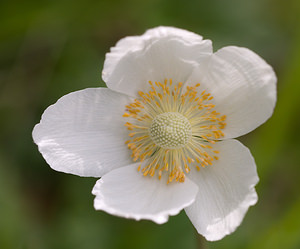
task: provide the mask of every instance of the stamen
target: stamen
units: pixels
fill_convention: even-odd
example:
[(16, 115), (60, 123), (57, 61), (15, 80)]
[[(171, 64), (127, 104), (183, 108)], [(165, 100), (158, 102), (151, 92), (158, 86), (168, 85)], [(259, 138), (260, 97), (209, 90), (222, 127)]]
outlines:
[(184, 182), (186, 174), (190, 173), (192, 165), (198, 171), (204, 167), (213, 165), (213, 161), (220, 158), (215, 155), (221, 153), (217, 150), (213, 150), (213, 145), (224, 136), (223, 130), (226, 126), (226, 115), (222, 115), (214, 109), (215, 105), (210, 102), (214, 98), (204, 90), (199, 93), (201, 86), (199, 82), (193, 86), (187, 86), (185, 93), (183, 90), (183, 83), (174, 84), (172, 79), (166, 80), (162, 83), (149, 81), (150, 92), (138, 92), (140, 98), (125, 106), (127, 111), (122, 116), (131, 120), (124, 124), (130, 132), (129, 135), (131, 139), (124, 142), (132, 152), (133, 161), (141, 161), (137, 169), (142, 172), (143, 175), (153, 177), (157, 174), (158, 179), (164, 178), (165, 173), (169, 175), (166, 179), (168, 184), (174, 180), (178, 182)]

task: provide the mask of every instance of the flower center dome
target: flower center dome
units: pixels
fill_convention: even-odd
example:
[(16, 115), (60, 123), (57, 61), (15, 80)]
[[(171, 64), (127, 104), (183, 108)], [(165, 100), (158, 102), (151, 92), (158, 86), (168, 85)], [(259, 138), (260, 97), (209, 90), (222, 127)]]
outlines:
[(156, 145), (165, 149), (173, 149), (183, 147), (189, 140), (191, 136), (191, 125), (187, 118), (181, 114), (177, 112), (168, 112), (161, 114), (157, 115), (153, 120), (150, 127), (150, 136), (153, 141)]

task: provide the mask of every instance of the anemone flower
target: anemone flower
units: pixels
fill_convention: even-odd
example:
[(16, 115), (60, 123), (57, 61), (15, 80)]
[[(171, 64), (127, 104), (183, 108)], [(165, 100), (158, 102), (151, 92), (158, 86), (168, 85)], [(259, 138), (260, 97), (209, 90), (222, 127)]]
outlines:
[(96, 182), (92, 192), (95, 196), (94, 207), (114, 215), (136, 219), (148, 219), (160, 224), (166, 222), (170, 215), (176, 215), (183, 209), (199, 233), (209, 240), (218, 240), (237, 229), (249, 207), (257, 202), (257, 195), (254, 187), (258, 181), (255, 162), (249, 150), (234, 138), (248, 133), (266, 121), (272, 114), (276, 100), (276, 77), (272, 68), (262, 59), (249, 49), (233, 46), (224, 47), (213, 54), (211, 42), (192, 32), (170, 27), (158, 27), (148, 30), (144, 35), (127, 37), (119, 41), (106, 56), (103, 72), (103, 79), (109, 88), (90, 88), (68, 94), (59, 99), (55, 104), (46, 109), (39, 124), (33, 129), (33, 137), (47, 163), (55, 170), (81, 176), (101, 178)]

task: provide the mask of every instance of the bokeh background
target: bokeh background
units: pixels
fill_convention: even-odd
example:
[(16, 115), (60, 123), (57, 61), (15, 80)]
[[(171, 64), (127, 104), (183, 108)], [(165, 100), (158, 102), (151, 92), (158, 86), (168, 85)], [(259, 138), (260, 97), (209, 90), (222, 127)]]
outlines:
[(119, 248), (142, 249), (197, 249), (202, 242), (183, 211), (163, 225), (157, 225), (149, 221), (138, 222), (112, 216), (93, 210), (93, 198), (91, 191), (96, 179), (78, 177), (53, 171), (42, 158), (31, 138), (31, 132), (45, 108), (67, 93), (89, 87), (105, 86), (101, 74), (105, 53), (122, 37), (141, 34), (148, 28), (160, 25), (176, 26), (196, 32), (213, 41), (215, 50), (227, 45), (245, 46), (255, 51), (274, 67), (278, 77), (278, 100), (274, 115), (269, 121), (250, 134), (239, 139), (251, 149), (256, 160), (260, 179), (257, 189), (260, 199), (257, 205), (251, 208), (237, 231), (219, 242), (205, 243), (205, 249), (238, 248), (254, 249), (267, 248), (300, 249), (300, 48), (300, 0), (207, 0), (100, 0), (96, 1), (48, 0), (1, 0), (0, 5), (0, 181), (0, 249), (115, 249)]

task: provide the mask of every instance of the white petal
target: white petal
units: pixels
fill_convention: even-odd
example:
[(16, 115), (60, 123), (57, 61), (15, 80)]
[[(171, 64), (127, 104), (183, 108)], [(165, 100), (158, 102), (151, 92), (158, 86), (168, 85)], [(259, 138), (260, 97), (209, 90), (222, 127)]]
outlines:
[(131, 163), (130, 154), (125, 142), (128, 138), (128, 134), (124, 124), (127, 121), (122, 116), (125, 110), (125, 105), (133, 100), (125, 95), (103, 88), (91, 88), (68, 94), (59, 99), (56, 103), (46, 109), (39, 124), (36, 125), (33, 131), (33, 137), (35, 142), (38, 146), (40, 151), (49, 165), (55, 170), (82, 176), (92, 176), (97, 177), (101, 176), (110, 170)]
[(201, 234), (208, 240), (212, 241), (221, 239), (226, 235), (232, 233), (240, 224), (249, 207), (257, 202), (257, 195), (254, 188), (258, 181), (255, 162), (249, 150), (236, 140), (227, 140), (216, 143), (215, 149), (220, 150), (219, 161), (214, 161), (213, 165), (205, 167), (199, 171), (191, 171), (188, 177), (198, 185), (199, 189), (196, 201), (192, 205), (185, 209), (186, 213), (197, 230)]
[(265, 61), (256, 54), (248, 49), (236, 47), (224, 47), (216, 52), (211, 58), (208, 64), (202, 65), (193, 74), (190, 79), (191, 82), (198, 82), (202, 83), (202, 87), (212, 94), (214, 103), (217, 111), (224, 115), (227, 115), (227, 125), (224, 131), (226, 138), (231, 138), (243, 135), (254, 129), (263, 123), (272, 115), (276, 100), (276, 83), (277, 79), (273, 70)]
[(136, 96), (139, 91), (144, 91), (149, 87), (148, 80), (162, 82), (166, 79), (172, 78), (175, 82), (185, 81), (191, 73), (194, 65), (208, 57), (212, 54), (212, 50), (211, 41), (207, 40), (202, 40), (202, 37), (191, 32), (174, 28), (166, 27), (160, 27), (147, 31), (144, 35), (125, 38), (118, 42), (116, 46), (111, 49), (111, 52), (106, 55), (103, 72), (103, 78), (109, 88), (113, 90), (125, 93), (132, 96)]
[(159, 224), (166, 222), (169, 215), (176, 215), (184, 208), (193, 203), (198, 189), (194, 183), (188, 179), (183, 183), (177, 183), (166, 184), (167, 181), (162, 179), (159, 181), (157, 176), (152, 177), (144, 177), (141, 172), (137, 171), (138, 164), (134, 164), (114, 170), (105, 175), (99, 180), (97, 182), (92, 192), (96, 197), (94, 201), (94, 205), (95, 209), (105, 211), (110, 214), (138, 220), (143, 219), (151, 220)]

